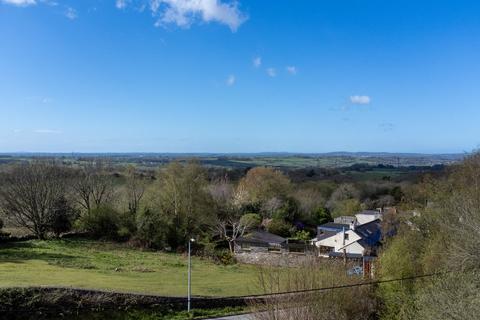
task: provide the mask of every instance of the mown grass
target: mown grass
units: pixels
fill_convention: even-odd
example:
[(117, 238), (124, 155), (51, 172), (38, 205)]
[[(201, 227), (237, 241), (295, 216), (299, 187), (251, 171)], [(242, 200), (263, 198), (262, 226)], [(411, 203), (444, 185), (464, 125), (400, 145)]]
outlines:
[[(185, 296), (187, 291), (187, 259), (185, 255), (137, 250), (115, 243), (84, 240), (56, 240), (42, 241), (34, 240), (30, 241), (4, 244), (0, 244), (0, 287), (47, 286), (59, 286), (98, 289), (122, 292), (133, 292), (173, 296)], [(192, 257), (192, 289), (194, 295), (205, 296), (231, 296), (258, 293), (256, 285), (257, 271), (254, 266), (240, 265), (222, 266), (201, 258)]]

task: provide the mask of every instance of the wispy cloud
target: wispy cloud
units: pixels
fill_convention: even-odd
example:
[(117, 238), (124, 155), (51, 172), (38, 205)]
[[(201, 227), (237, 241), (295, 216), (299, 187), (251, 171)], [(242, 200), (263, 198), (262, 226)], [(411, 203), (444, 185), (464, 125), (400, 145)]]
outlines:
[(262, 58), (261, 57), (258, 57), (254, 58), (252, 62), (254, 67), (257, 68), (259, 68), (261, 66), (262, 62)]
[(296, 67), (294, 66), (287, 66), (286, 69), (287, 72), (292, 75), (296, 75), (298, 71)]
[(40, 2), (49, 6), (50, 6), (54, 7), (59, 5), (60, 4), (56, 1), (52, 0), (39, 0), (39, 2)]
[(75, 20), (78, 16), (76, 10), (71, 7), (68, 7), (65, 12), (65, 16), (69, 19), (71, 20)]
[(121, 9), (123, 9), (127, 7), (127, 0), (116, 0), (115, 4), (116, 8)]
[(36, 0), (1, 0), (2, 3), (9, 4), (17, 6), (25, 6), (34, 5), (36, 4)]
[(266, 70), (266, 71), (268, 75), (268, 76), (272, 77), (276, 77), (277, 73), (276, 74), (276, 69), (274, 68), (269, 68), (267, 69)]
[(150, 10), (157, 19), (156, 26), (165, 26), (170, 24), (174, 24), (180, 27), (186, 28), (190, 27), (193, 23), (199, 20), (205, 22), (217, 22), (228, 26), (234, 33), (242, 23), (247, 20), (247, 16), (239, 10), (237, 1), (229, 2), (224, 2), (221, 0), (150, 0)]
[(34, 130), (34, 133), (43, 134), (60, 134), (63, 132), (60, 130), (44, 129), (38, 129)]
[(33, 102), (37, 104), (40, 103), (44, 104), (48, 104), (54, 101), (53, 100), (53, 99), (49, 97), (45, 96), (32, 96), (24, 98), (26, 101)]
[(367, 105), (370, 104), (371, 100), (371, 99), (369, 96), (365, 95), (353, 95), (355, 96), (350, 96), (350, 102), (353, 104), (363, 105)]
[(235, 84), (236, 80), (236, 79), (235, 75), (231, 74), (233, 75), (229, 75), (226, 81), (227, 86), (233, 86)]

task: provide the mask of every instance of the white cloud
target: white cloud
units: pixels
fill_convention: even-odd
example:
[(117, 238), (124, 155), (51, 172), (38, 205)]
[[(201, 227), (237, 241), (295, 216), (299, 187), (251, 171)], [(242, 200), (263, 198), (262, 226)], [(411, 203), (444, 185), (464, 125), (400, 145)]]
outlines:
[(77, 14), (76, 10), (70, 7), (68, 7), (65, 13), (65, 15), (68, 19), (73, 20), (74, 20), (78, 17)]
[(276, 77), (276, 69), (274, 68), (268, 68), (266, 71), (269, 76), (272, 77)]
[(54, 7), (59, 5), (58, 2), (51, 0), (37, 0), (43, 4)]
[(33, 133), (44, 134), (60, 134), (63, 132), (59, 130), (45, 129), (38, 129), (33, 131), (35, 132)]
[(36, 1), (34, 0), (1, 0), (1, 2), (8, 4), (19, 6), (24, 6), (35, 5), (36, 3)]
[(229, 75), (226, 81), (226, 84), (229, 86), (233, 86), (235, 84), (236, 80), (236, 79), (235, 75)]
[(286, 70), (289, 74), (293, 75), (297, 74), (298, 70), (297, 69), (295, 66), (288, 66), (287, 65)]
[(254, 58), (252, 62), (254, 67), (257, 68), (259, 68), (261, 66), (262, 62), (262, 61), (261, 57), (258, 57)]
[(350, 96), (350, 101), (352, 104), (356, 104), (365, 105), (370, 104), (371, 100), (372, 99), (368, 96), (364, 95), (353, 95), (355, 96)]
[(227, 25), (234, 33), (238, 28), (247, 18), (238, 8), (238, 3), (235, 1), (226, 3), (221, 0), (150, 0), (150, 8), (154, 16), (158, 17), (155, 26), (162, 26), (170, 24), (175, 24), (180, 27), (188, 28), (192, 24), (198, 19), (205, 22), (211, 22), (213, 21)]
[(115, 8), (122, 9), (126, 8), (127, 4), (127, 0), (116, 0), (115, 6), (117, 7)]

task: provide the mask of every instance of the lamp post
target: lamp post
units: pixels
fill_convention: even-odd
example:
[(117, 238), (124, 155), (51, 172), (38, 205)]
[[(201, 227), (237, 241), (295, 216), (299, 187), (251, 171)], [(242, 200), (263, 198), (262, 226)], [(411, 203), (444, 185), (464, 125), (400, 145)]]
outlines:
[(187, 307), (187, 311), (190, 312), (191, 306), (191, 242), (192, 244), (195, 240), (192, 238), (188, 240), (188, 288)]

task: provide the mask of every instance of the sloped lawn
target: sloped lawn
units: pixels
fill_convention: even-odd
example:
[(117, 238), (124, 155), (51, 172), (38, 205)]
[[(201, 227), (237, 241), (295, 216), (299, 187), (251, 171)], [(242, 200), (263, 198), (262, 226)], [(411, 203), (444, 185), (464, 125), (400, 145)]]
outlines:
[[(56, 240), (42, 241), (35, 240), (24, 242), (0, 244), (0, 287), (39, 286), (59, 286), (109, 290), (123, 292), (133, 292), (174, 296), (185, 296), (187, 291), (187, 259), (184, 255), (138, 250), (114, 243), (84, 240)], [(255, 267), (244, 265), (221, 266), (210, 261), (192, 257), (192, 290), (194, 295), (211, 296), (223, 296), (246, 295), (257, 293), (256, 286), (257, 273)]]

